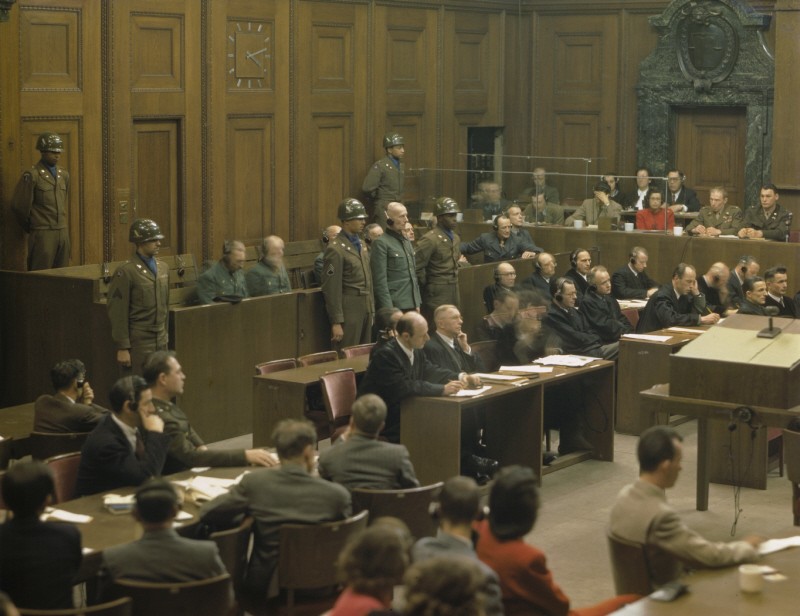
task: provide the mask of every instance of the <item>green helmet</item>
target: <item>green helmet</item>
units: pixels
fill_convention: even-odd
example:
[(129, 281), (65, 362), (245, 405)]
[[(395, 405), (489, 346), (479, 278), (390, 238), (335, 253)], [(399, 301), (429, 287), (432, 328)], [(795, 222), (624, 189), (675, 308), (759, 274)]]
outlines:
[(366, 211), (364, 205), (359, 200), (352, 198), (346, 198), (338, 205), (338, 216), (341, 221), (346, 221), (354, 219), (366, 219), (367, 217)]
[(54, 152), (58, 153), (62, 152), (63, 146), (63, 141), (59, 134), (47, 132), (49, 133), (44, 133), (39, 136), (36, 143), (36, 149), (42, 152)]
[(459, 206), (454, 199), (447, 197), (440, 197), (435, 204), (433, 213), (436, 216), (461, 213)]
[(385, 133), (383, 140), (383, 144), (384, 150), (395, 146), (404, 145), (404, 140), (403, 136), (398, 133)]
[(164, 239), (164, 237), (157, 223), (150, 219), (137, 219), (131, 224), (129, 237), (129, 241), (138, 245), (147, 242)]

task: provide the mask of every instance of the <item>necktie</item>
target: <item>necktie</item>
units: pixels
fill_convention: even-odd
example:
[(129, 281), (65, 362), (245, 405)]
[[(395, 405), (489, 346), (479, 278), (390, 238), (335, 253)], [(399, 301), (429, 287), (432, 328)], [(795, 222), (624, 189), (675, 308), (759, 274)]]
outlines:
[(138, 460), (144, 458), (145, 454), (145, 447), (140, 433), (137, 429), (136, 435), (135, 454)]

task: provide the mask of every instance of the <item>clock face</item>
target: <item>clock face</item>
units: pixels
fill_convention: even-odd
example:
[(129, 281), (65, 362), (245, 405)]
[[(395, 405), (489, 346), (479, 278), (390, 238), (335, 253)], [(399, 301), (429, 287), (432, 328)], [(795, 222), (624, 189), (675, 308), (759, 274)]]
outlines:
[(271, 41), (269, 34), (270, 30), (268, 24), (261, 22), (236, 22), (230, 21), (227, 28), (227, 83), (229, 87), (241, 89), (263, 89), (267, 87), (268, 70), (271, 57), (270, 51)]

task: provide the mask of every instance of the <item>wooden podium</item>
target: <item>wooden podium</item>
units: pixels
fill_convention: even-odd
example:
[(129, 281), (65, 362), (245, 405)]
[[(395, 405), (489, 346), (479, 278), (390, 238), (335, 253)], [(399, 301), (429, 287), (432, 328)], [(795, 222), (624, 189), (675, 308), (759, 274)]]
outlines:
[(768, 326), (768, 318), (748, 315), (733, 315), (684, 347), (670, 358), (670, 396), (738, 405), (727, 414), (727, 421), (710, 421), (708, 446), (710, 450), (709, 479), (717, 483), (733, 484), (765, 490), (770, 460), (775, 457), (780, 440), (771, 439), (767, 425), (757, 414), (748, 422), (737, 411), (739, 406), (790, 409), (800, 405), (800, 322), (791, 319), (773, 318), (773, 327), (782, 330), (775, 338), (759, 338), (756, 333)]

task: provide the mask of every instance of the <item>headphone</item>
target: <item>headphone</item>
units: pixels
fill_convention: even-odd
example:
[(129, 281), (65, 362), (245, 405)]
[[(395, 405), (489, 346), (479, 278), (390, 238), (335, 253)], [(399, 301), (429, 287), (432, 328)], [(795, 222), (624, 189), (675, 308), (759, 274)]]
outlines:
[(755, 411), (745, 405), (732, 410), (730, 414), (730, 420), (728, 426), (728, 431), (733, 432), (737, 429), (737, 419), (739, 422), (746, 423), (753, 431), (753, 435), (755, 435), (755, 430), (759, 427), (754, 425), (754, 423), (756, 416)]
[(497, 221), (498, 221), (498, 218), (503, 214), (497, 214), (499, 215), (495, 216), (492, 222), (492, 229), (496, 231), (498, 230), (499, 225)]
[(541, 272), (541, 265), (539, 261), (539, 256), (543, 253), (538, 253), (534, 260), (534, 265), (535, 269), (537, 272)]
[(712, 278), (714, 284), (718, 284), (720, 281), (721, 280), (719, 275), (715, 274)]
[(328, 244), (330, 240), (328, 236), (327, 228), (322, 231), (321, 241), (325, 244)]
[(386, 222), (387, 226), (393, 227), (394, 225), (394, 220), (388, 217), (388, 215), (387, 214)]
[(589, 252), (588, 250), (581, 248), (576, 248), (570, 255), (569, 259), (571, 264), (573, 268), (577, 267), (577, 259), (578, 255), (582, 252)]
[(234, 242), (231, 240), (225, 240), (223, 243), (223, 255), (228, 255), (232, 253)]
[(500, 277), (499, 270), (499, 266), (496, 266), (493, 273), (495, 282), (499, 282)]
[(563, 299), (563, 287), (568, 283), (573, 284), (571, 279), (563, 276), (555, 280), (554, 284), (551, 284), (551, 289), (555, 290), (553, 297), (557, 302), (561, 303)]

